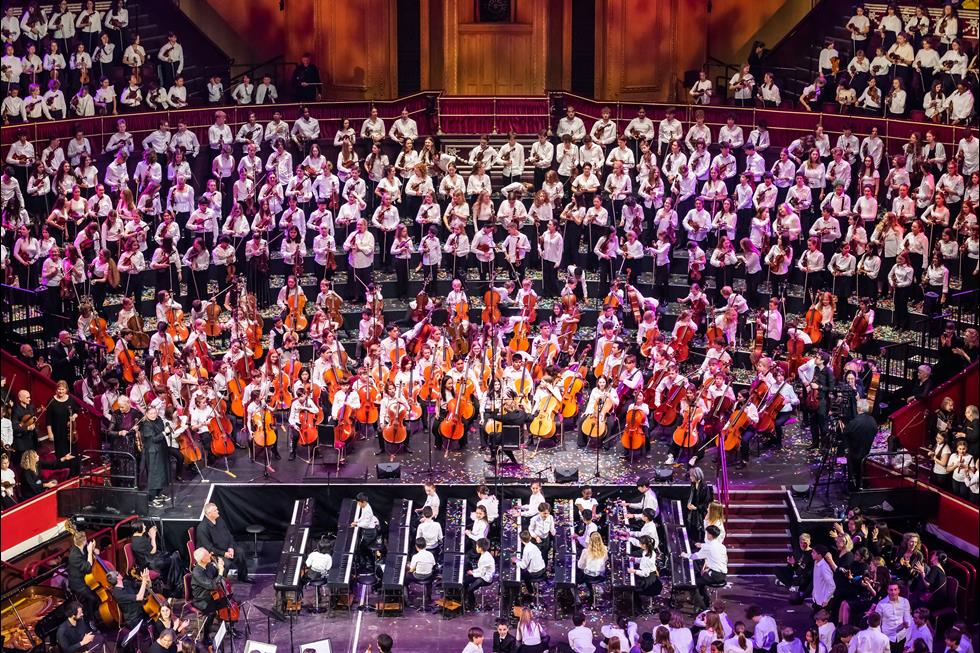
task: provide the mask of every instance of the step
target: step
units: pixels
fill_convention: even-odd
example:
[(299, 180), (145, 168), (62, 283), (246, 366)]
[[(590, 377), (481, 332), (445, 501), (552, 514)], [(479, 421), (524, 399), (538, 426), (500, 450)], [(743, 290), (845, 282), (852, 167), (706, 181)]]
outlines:
[(727, 547), (729, 561), (757, 563), (785, 563), (786, 557), (792, 554), (792, 548), (788, 546), (781, 548), (777, 547), (765, 548), (735, 548)]
[(728, 566), (728, 576), (772, 576), (774, 567), (771, 563), (742, 562), (740, 561), (737, 562), (729, 561)]
[(731, 524), (726, 523), (726, 539), (746, 539), (760, 537), (784, 537), (788, 541), (792, 535), (790, 529), (781, 524), (738, 525), (732, 528)]
[(726, 546), (735, 546), (742, 548), (764, 547), (785, 545), (789, 541), (791, 536), (789, 531), (785, 529), (781, 529), (772, 532), (738, 533), (726, 532), (725, 539)]

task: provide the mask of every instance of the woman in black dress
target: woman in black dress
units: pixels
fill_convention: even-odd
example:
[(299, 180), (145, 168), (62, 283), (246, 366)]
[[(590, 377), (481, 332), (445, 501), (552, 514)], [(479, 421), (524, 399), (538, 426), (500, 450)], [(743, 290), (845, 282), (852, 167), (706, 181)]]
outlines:
[(163, 491), (169, 482), (169, 455), (167, 442), (165, 434), (165, 424), (163, 419), (159, 417), (157, 408), (151, 405), (147, 409), (145, 416), (140, 427), (144, 458), (146, 466), (148, 499), (152, 507), (163, 507), (165, 498)]
[(45, 481), (40, 478), (41, 469), (50, 469), (60, 467), (58, 463), (41, 463), (35, 450), (31, 449), (24, 452), (21, 457), (21, 500), (25, 501), (58, 484), (56, 480)]
[(687, 528), (693, 542), (703, 541), (704, 531), (704, 521), (711, 498), (711, 492), (704, 480), (703, 471), (696, 466), (688, 472), (691, 484), (687, 504)]
[(46, 411), (47, 435), (53, 439), (56, 457), (60, 460), (71, 454), (72, 458), (68, 459), (68, 467), (71, 477), (79, 474), (79, 459), (75, 451), (77, 443), (72, 441), (73, 437), (72, 431), (78, 412), (78, 404), (68, 395), (68, 385), (66, 381), (59, 381), (56, 386), (55, 395), (49, 403)]

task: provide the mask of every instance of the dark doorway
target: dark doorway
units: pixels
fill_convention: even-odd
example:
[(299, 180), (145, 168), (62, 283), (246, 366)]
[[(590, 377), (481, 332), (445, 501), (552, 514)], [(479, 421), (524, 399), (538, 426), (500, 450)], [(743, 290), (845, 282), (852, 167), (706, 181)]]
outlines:
[(594, 93), (595, 55), (595, 2), (591, 0), (572, 0), (571, 51), (571, 92), (587, 97), (592, 97)]
[(420, 0), (397, 0), (397, 44), (398, 96), (404, 96), (419, 92), (421, 88), (421, 82), (420, 29)]

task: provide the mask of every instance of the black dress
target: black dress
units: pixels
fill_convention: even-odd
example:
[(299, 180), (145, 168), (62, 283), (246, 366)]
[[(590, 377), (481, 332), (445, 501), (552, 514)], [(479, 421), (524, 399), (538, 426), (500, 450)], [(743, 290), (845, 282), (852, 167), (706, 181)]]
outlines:
[(47, 423), (53, 435), (55, 454), (59, 459), (73, 451), (74, 445), (69, 442), (69, 421), (71, 415), (78, 412), (78, 407), (75, 401), (68, 396), (63, 402), (55, 398), (49, 403), (46, 413)]
[(169, 483), (168, 473), (169, 453), (164, 431), (164, 424), (162, 419), (158, 418), (154, 420), (146, 420), (141, 424), (140, 429), (147, 476), (147, 489), (151, 500), (157, 496)]

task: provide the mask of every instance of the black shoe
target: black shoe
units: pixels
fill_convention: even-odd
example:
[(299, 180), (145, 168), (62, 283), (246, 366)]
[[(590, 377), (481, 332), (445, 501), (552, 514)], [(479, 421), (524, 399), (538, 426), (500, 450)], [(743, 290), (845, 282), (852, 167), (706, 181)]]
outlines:
[(383, 450), (378, 450), (375, 455), (377, 456), (381, 456), (386, 454), (386, 452), (382, 449)]
[(245, 445), (239, 444), (236, 443), (235, 448), (237, 449), (241, 449), (243, 450), (249, 448)]
[(296, 455), (295, 451), (291, 451), (288, 458), (289, 461), (292, 461), (296, 459)]
[(274, 449), (273, 454), (272, 454), (275, 460), (281, 460), (281, 456), (278, 451), (275, 451)]
[(244, 584), (254, 584), (254, 580), (250, 578), (244, 578), (246, 579), (241, 579), (238, 581)]
[(414, 452), (410, 449), (406, 447), (404, 449), (404, 453), (411, 454)]

